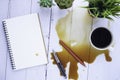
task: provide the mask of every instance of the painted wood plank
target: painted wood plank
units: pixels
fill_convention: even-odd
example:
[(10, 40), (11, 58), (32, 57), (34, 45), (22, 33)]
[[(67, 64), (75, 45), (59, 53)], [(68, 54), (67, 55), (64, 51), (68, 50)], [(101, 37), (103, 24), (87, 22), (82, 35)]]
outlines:
[[(38, 12), (40, 11), (40, 16), (42, 16), (42, 20), (41, 25), (45, 27), (41, 28), (43, 29), (43, 35), (45, 36), (44, 39), (45, 37), (45, 42), (47, 50), (48, 50), (47, 45), (48, 47), (47, 43), (48, 45), (49, 27), (49, 23), (50, 25), (49, 21), (50, 15), (49, 16), (50, 12), (50, 9), (45, 9), (41, 8), (40, 10), (40, 8), (37, 4), (37, 1), (35, 2), (26, 1), (24, 4), (24, 0), (22, 3), (22, 1), (20, 2), (16, 0), (16, 1), (11, 2), (9, 16), (11, 17), (15, 17), (31, 13)], [(13, 72), (11, 69), (11, 65), (9, 59), (8, 59), (7, 74), (6, 79), (12, 80), (16, 80), (18, 78), (24, 80), (28, 80), (32, 79), (39, 80), (39, 79), (41, 80), (45, 80), (46, 70), (46, 66), (42, 66), (29, 69), (26, 69), (21, 71)], [(45, 23), (43, 22), (46, 21)], [(21, 6), (22, 4), (22, 8)], [(27, 4), (27, 8), (26, 6)]]
[[(91, 30), (92, 23), (92, 19), (89, 15), (87, 11), (87, 9), (81, 7), (87, 6), (89, 4), (83, 0), (75, 0), (73, 4), (73, 11), (74, 9), (73, 14), (73, 18), (74, 16), (72, 23), (73, 21), (72, 25), (73, 23), (72, 28), (73, 26), (72, 31), (73, 33), (71, 34), (74, 34), (74, 29), (77, 33), (75, 34), (77, 35), (71, 35), (71, 39), (72, 37), (73, 36), (74, 39), (74, 36), (81, 37), (84, 35), (86, 35), (84, 36), (88, 39), (85, 40), (84, 38), (84, 42), (82, 42), (83, 44), (85, 41), (85, 43), (89, 45), (89, 38), (89, 34)], [(86, 67), (84, 67), (80, 64), (78, 62), (78, 70), (79, 76), (78, 80), (87, 80), (88, 78), (88, 72), (89, 66), (88, 62), (90, 61), (86, 62), (85, 60)], [(89, 50), (88, 50), (90, 48), (90, 46), (87, 47), (89, 48), (87, 49), (87, 48), (85, 48), (87, 53), (88, 53), (88, 55), (83, 56), (85, 57), (88, 57), (89, 59), (89, 54)], [(80, 33), (83, 31), (84, 33), (85, 34)], [(82, 41), (82, 40), (80, 37), (79, 40), (81, 40)], [(82, 53), (85, 54), (86, 54), (86, 53)], [(83, 46), (84, 48), (84, 45)]]
[(1, 9), (0, 14), (0, 80), (5, 80), (6, 78), (6, 66), (7, 66), (6, 62), (7, 56), (6, 56), (8, 52), (7, 53), (7, 49), (6, 46), (7, 48), (6, 41), (3, 29), (2, 20), (6, 18), (7, 18), (8, 10), (9, 0), (1, 0), (0, 3), (0, 11)]
[[(8, 14), (9, 18), (20, 16), (27, 14), (31, 13), (30, 12), (31, 0), (19, 0), (21, 1), (17, 0), (10, 0), (9, 10)], [(27, 70), (26, 69), (15, 71), (12, 70), (10, 60), (8, 52), (7, 55), (8, 53), (7, 57), (7, 61), (6, 76), (6, 80), (18, 80), (18, 79), (22, 80), (26, 80)]]
[(55, 27), (56, 29), (56, 25), (59, 19), (66, 16), (66, 14), (70, 11), (66, 10), (63, 10), (59, 9), (57, 5), (56, 5), (52, 7), (52, 12), (51, 23), (50, 27), (51, 25), (51, 31), (50, 29), (51, 34), (50, 32), (50, 37), (49, 52), (48, 57), (49, 63), (47, 67), (47, 80), (65, 80), (65, 78), (61, 76), (60, 77), (60, 73), (58, 68), (55, 64), (54, 66), (52, 62), (54, 61), (51, 59), (51, 56), (52, 50), (59, 51), (61, 50), (61, 48), (59, 44), (59, 40)]
[[(37, 13), (35, 12), (39, 13), (41, 24), (43, 35), (45, 43), (47, 53), (48, 55), (48, 49), (49, 51), (48, 47), (49, 43), (49, 35), (50, 23), (51, 13), (51, 9), (49, 8), (44, 8), (39, 6), (38, 1), (40, 0), (32, 0), (31, 7), (31, 13)], [(29, 69), (28, 68), (26, 77), (27, 79), (25, 80), (46, 80), (47, 76), (46, 78), (47, 72), (47, 65), (43, 65), (41, 66), (31, 68), (33, 69)]]
[(119, 47), (120, 47), (119, 43), (120, 45), (120, 40), (119, 36), (120, 32), (119, 29), (120, 31), (120, 22), (119, 24), (120, 19), (116, 19), (113, 21), (111, 21), (110, 25), (110, 29), (113, 34), (114, 39), (113, 43), (114, 42), (113, 48), (114, 46), (113, 52), (112, 50), (109, 54), (112, 59), (112, 61), (108, 62), (105, 60), (105, 56), (104, 54), (97, 57), (97, 58), (94, 63), (90, 64), (88, 74), (89, 72), (88, 79), (89, 80), (120, 80), (120, 71), (119, 67), (120, 69), (120, 63), (119, 65), (120, 57), (119, 59), (120, 53), (119, 55), (120, 50)]

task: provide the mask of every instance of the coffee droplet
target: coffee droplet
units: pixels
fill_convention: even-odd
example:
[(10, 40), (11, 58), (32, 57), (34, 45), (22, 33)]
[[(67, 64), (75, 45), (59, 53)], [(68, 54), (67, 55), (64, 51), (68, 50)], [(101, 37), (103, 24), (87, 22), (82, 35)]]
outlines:
[(39, 56), (39, 53), (35, 53), (35, 56)]

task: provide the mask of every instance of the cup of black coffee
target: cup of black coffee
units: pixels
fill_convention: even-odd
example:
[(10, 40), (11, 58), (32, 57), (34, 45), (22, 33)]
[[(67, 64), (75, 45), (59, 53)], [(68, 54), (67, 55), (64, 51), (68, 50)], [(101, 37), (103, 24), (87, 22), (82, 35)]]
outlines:
[(112, 34), (108, 28), (102, 27), (98, 27), (96, 28), (91, 31), (90, 38), (90, 42), (92, 46), (96, 49), (100, 50), (104, 50), (109, 49), (112, 43), (113, 39), (113, 38)]

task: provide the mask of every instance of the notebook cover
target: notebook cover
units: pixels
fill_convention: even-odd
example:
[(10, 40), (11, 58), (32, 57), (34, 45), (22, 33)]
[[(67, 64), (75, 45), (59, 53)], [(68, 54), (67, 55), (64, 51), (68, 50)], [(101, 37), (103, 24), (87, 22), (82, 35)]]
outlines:
[(40, 21), (39, 17), (37, 13), (33, 14), (31, 14), (23, 16), (13, 18), (4, 20), (3, 22), (4, 26), (4, 31), (5, 29), (6, 36), (8, 47), (8, 48), (10, 55), (12, 66), (12, 68), (16, 70), (30, 67), (38, 65), (47, 64), (48, 61), (47, 60), (46, 51), (43, 37), (42, 33), (41, 24), (40, 26)]

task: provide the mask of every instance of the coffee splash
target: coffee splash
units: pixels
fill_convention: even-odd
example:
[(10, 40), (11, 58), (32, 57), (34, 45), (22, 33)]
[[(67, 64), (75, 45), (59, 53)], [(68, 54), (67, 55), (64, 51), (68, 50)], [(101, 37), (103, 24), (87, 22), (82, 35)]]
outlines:
[[(75, 52), (77, 56), (87, 63), (93, 63), (98, 55), (104, 54), (105, 56), (106, 61), (110, 61), (112, 60), (110, 56), (109, 55), (109, 51), (107, 50), (97, 50), (92, 47), (89, 42), (89, 37), (91, 29), (92, 22), (92, 18), (89, 15), (87, 10), (82, 8), (78, 8), (80, 7), (73, 9), (73, 11), (72, 11), (65, 16), (64, 18), (59, 19), (59, 20), (56, 26), (56, 29), (59, 39), (61, 39), (69, 48)], [(68, 62), (70, 62), (69, 75), (69, 79), (72, 79), (77, 80), (78, 78), (78, 72), (77, 74), (78, 67), (77, 65), (78, 63), (63, 47), (61, 52), (57, 52), (58, 56), (61, 61), (62, 65), (63, 63), (64, 68), (66, 68)], [(53, 63), (55, 64), (55, 60)], [(53, 55), (52, 58), (53, 60)]]

